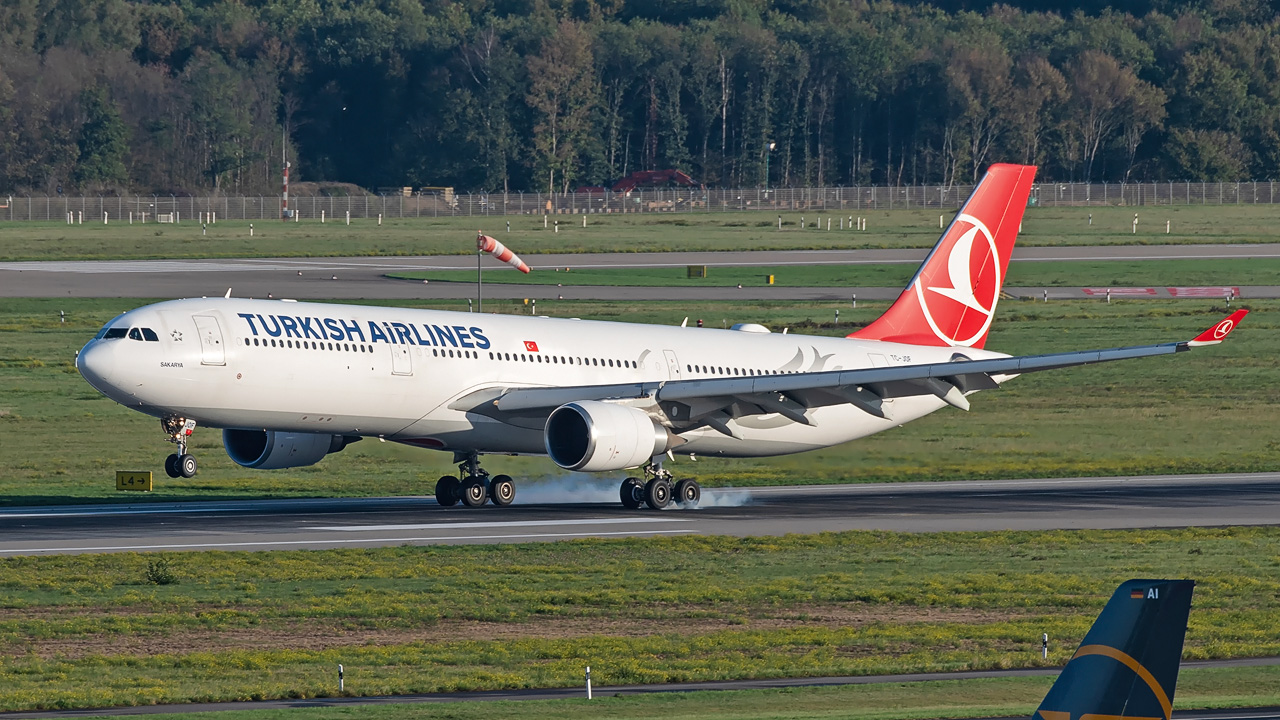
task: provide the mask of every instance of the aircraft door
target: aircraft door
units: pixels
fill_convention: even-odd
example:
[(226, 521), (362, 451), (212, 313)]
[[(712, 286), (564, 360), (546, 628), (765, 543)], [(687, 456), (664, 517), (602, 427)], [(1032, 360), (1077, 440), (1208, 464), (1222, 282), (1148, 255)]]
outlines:
[(667, 364), (670, 380), (679, 380), (683, 378), (677, 357), (673, 350), (667, 349), (663, 351)]
[(200, 362), (204, 365), (225, 365), (225, 352), (222, 335), (219, 323), (216, 317), (211, 315), (194, 315), (193, 319), (196, 325), (200, 341), (202, 357)]
[(392, 373), (395, 375), (401, 375), (405, 376), (412, 375), (412, 359), (410, 346), (406, 345), (390, 345), (392, 356)]

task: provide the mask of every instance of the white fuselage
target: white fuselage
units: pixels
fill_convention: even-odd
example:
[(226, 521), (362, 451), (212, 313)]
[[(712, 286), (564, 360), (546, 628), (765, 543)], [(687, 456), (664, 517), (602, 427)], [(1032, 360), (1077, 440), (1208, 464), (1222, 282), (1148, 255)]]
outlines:
[[(131, 337), (95, 338), (84, 347), (77, 361), (82, 374), (106, 396), (149, 415), (191, 418), (203, 426), (373, 436), (436, 449), (488, 453), (545, 453), (541, 429), (520, 427), (449, 406), (460, 398), (490, 388), (561, 387), (773, 374), (945, 362), (952, 358), (953, 348), (786, 334), (505, 315), (266, 300), (212, 298), (168, 301), (140, 308), (115, 319), (107, 328), (147, 329)], [(737, 438), (707, 427), (690, 430), (676, 452), (737, 457), (780, 455), (831, 446), (894, 427), (946, 406), (933, 395), (890, 399), (892, 420), (876, 417), (848, 404), (809, 410), (810, 426), (773, 414), (741, 417), (732, 421)], [(970, 359), (1006, 357), (999, 353), (964, 348)]]

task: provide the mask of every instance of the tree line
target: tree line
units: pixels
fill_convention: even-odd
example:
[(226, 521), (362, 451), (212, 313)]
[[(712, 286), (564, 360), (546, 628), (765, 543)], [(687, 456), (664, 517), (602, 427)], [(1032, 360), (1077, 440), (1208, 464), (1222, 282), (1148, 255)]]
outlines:
[(993, 161), (1036, 163), (1043, 178), (1066, 181), (1270, 179), (1280, 155), (1280, 14), (1262, 0), (1035, 2), (868, 2), (864, 0), (338, 0), (10, 0), (0, 7), (0, 192), (274, 193), (279, 189), (282, 157), (290, 159), (295, 179), (352, 182), (364, 187), (450, 185), (467, 191), (565, 191), (643, 170), (677, 168), (712, 186), (805, 186), (970, 183)]

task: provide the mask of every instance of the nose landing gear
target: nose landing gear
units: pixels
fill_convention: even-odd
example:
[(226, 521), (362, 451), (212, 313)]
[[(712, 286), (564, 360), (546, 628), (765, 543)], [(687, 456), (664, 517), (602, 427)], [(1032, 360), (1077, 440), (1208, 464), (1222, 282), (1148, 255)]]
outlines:
[(446, 507), (455, 505), (460, 501), (468, 507), (479, 507), (490, 501), (497, 506), (507, 506), (513, 502), (515, 495), (515, 486), (512, 478), (506, 475), (489, 476), (488, 472), (479, 466), (478, 453), (455, 453), (455, 462), (459, 463), (460, 478), (453, 476), (445, 476), (440, 478), (435, 487), (435, 494), (438, 504)]
[(169, 436), (168, 441), (176, 444), (179, 451), (166, 457), (164, 466), (167, 475), (172, 478), (192, 478), (197, 474), (198, 464), (195, 457), (187, 452), (188, 448), (188, 439), (192, 434), (197, 424), (195, 420), (171, 416), (161, 419), (162, 430)]

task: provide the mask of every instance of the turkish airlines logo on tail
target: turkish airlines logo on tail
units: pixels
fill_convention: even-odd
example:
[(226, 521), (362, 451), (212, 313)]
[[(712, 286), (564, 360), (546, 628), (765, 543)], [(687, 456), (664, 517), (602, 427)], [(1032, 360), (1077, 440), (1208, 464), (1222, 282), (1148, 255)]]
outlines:
[(1221, 340), (1227, 336), (1234, 328), (1235, 322), (1230, 317), (1222, 321), (1214, 328), (1213, 333), (1215, 339)]
[[(948, 249), (944, 244), (921, 272), (915, 283), (915, 292), (929, 326), (937, 337), (950, 345), (971, 346), (985, 335), (992, 322), (1002, 283), (1001, 258), (993, 235), (982, 221), (968, 214), (960, 214), (953, 224), (950, 236), (955, 238)], [(943, 251), (946, 255), (946, 264), (940, 263)]]

